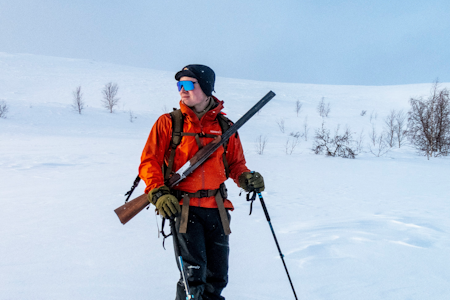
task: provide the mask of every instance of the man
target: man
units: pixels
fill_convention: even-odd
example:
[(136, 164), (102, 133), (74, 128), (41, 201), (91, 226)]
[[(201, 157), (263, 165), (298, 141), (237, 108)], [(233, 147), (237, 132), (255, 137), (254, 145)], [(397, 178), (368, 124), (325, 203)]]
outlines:
[[(139, 175), (146, 183), (149, 202), (155, 205), (159, 213), (166, 218), (176, 217), (176, 229), (188, 283), (194, 299), (201, 300), (226, 299), (220, 295), (228, 282), (229, 230), (230, 215), (228, 210), (233, 210), (233, 205), (227, 198), (224, 182), (229, 175), (240, 187), (249, 192), (254, 189), (265, 190), (262, 176), (256, 172), (252, 172), (247, 168), (239, 136), (235, 134), (228, 140), (227, 145), (218, 149), (199, 167), (171, 190), (164, 183), (172, 173), (182, 167), (200, 149), (222, 133), (230, 123), (222, 114), (223, 102), (213, 96), (215, 77), (213, 70), (203, 65), (189, 65), (176, 73), (175, 77), (181, 98), (179, 115), (174, 113), (161, 115), (153, 126), (142, 154)], [(181, 300), (187, 297), (181, 277), (177, 285), (176, 299)], [(173, 135), (180, 136), (180, 130), (182, 139), (178, 144), (174, 142)], [(181, 129), (176, 129), (177, 122), (181, 122)]]

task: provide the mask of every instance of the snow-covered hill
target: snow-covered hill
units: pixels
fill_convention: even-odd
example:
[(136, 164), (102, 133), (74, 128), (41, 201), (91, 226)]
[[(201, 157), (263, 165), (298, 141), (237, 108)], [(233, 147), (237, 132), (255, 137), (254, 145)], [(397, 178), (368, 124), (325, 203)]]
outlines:
[[(173, 299), (178, 273), (169, 239), (164, 252), (153, 210), (144, 211), (123, 227), (112, 210), (121, 205), (137, 173), (140, 155), (150, 129), (157, 117), (177, 106), (179, 98), (172, 73), (114, 65), (92, 61), (0, 53), (0, 99), (9, 104), (7, 119), (0, 119), (0, 273), (0, 299)], [(225, 111), (230, 119), (236, 120), (271, 89), (278, 95), (240, 131), (249, 167), (263, 173), (267, 188), (263, 194), (299, 299), (446, 299), (450, 293), (450, 218), (448, 180), (450, 164), (448, 157), (428, 160), (406, 145), (377, 158), (368, 151), (369, 133), (373, 126), (381, 132), (384, 118), (392, 110), (408, 110), (410, 97), (428, 96), (431, 84), (395, 86), (333, 86), (263, 82), (224, 78), (217, 75), (216, 96), (225, 101)], [(255, 203), (252, 216), (248, 216), (249, 205), (233, 182), (228, 181), (229, 194), (236, 208), (232, 215), (230, 282), (224, 293), (227, 299), (294, 299), (271, 233), (259, 203)], [(329, 129), (349, 127), (356, 137), (363, 133), (363, 151), (353, 160), (315, 155), (311, 150), (314, 132), (324, 120)], [(102, 88), (108, 81), (119, 84), (119, 105), (115, 113), (109, 114), (102, 106)], [(72, 110), (72, 91), (81, 85), (86, 108), (81, 115)], [(308, 140), (302, 137), (290, 156), (286, 153), (286, 143), (294, 140), (290, 133), (303, 132), (305, 122), (309, 128)], [(315, 109), (322, 98), (331, 105), (329, 117), (322, 119)], [(266, 138), (267, 143), (262, 156), (257, 153), (258, 137)], [(298, 117), (295, 109), (297, 100), (303, 104)], [(139, 195), (144, 189), (142, 184), (135, 193)], [(284, 133), (279, 127), (284, 122)]]

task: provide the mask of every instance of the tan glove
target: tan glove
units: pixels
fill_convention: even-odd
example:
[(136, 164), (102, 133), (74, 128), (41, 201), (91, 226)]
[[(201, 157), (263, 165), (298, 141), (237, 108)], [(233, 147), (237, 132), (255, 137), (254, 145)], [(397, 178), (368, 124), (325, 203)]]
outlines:
[(263, 178), (260, 173), (256, 172), (244, 172), (238, 177), (240, 187), (242, 187), (246, 192), (250, 192), (258, 188), (259, 192), (260, 192), (264, 191), (265, 187)]
[(166, 185), (156, 188), (150, 191), (147, 197), (149, 202), (155, 205), (159, 213), (165, 218), (169, 218), (181, 212), (181, 207), (180, 207), (178, 199), (174, 196), (170, 194), (170, 190)]

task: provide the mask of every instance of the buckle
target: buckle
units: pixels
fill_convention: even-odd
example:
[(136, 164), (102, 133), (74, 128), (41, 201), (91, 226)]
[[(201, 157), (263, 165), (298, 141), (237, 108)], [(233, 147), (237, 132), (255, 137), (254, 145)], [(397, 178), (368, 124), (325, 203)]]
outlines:
[(200, 191), (200, 197), (198, 198), (203, 198), (208, 197), (208, 190), (200, 190), (199, 193)]

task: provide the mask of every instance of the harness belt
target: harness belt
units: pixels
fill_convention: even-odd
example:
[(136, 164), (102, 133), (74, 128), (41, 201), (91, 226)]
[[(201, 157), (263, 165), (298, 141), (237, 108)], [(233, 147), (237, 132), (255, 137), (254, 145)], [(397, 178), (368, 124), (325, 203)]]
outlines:
[(172, 190), (171, 193), (179, 199), (183, 198), (183, 203), (182, 207), (179, 233), (187, 233), (187, 227), (189, 211), (189, 203), (191, 197), (202, 198), (214, 196), (217, 204), (219, 213), (221, 220), (222, 226), (226, 235), (230, 235), (231, 231), (229, 226), (229, 222), (226, 210), (224, 206), (224, 199), (227, 197), (225, 184), (223, 182), (219, 188), (220, 189), (212, 190), (200, 190), (195, 193), (190, 193), (182, 191), (176, 190)]

